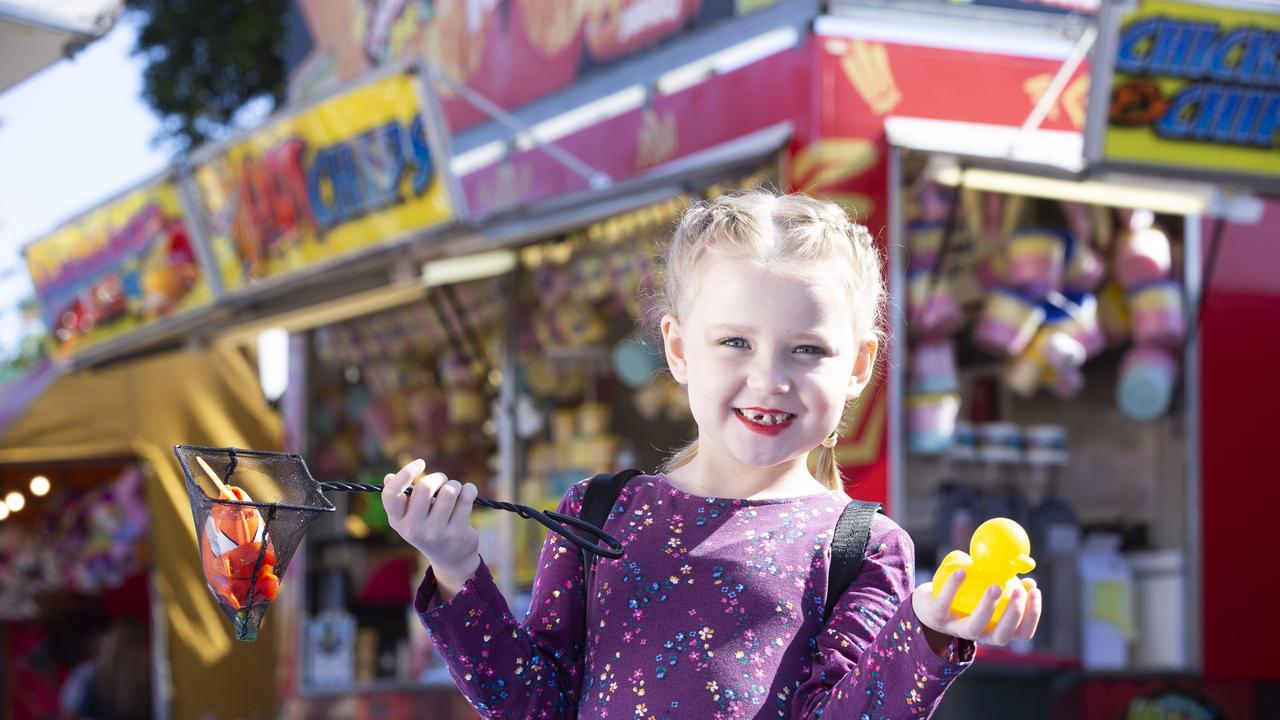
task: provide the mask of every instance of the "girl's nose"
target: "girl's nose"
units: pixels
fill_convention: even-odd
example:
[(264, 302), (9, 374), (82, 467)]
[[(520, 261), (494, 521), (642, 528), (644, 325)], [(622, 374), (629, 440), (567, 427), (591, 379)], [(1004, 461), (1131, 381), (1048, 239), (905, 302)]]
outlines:
[(754, 364), (748, 375), (747, 383), (750, 390), (769, 394), (784, 394), (790, 391), (790, 383), (780, 363), (762, 358)]

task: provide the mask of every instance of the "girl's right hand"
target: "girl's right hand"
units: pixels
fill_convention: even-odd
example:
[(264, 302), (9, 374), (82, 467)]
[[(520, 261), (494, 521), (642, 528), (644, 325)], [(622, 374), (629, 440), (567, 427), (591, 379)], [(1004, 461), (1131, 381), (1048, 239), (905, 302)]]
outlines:
[[(474, 484), (450, 480), (442, 473), (435, 473), (415, 480), (425, 469), (425, 462), (420, 459), (411, 462), (394, 475), (386, 475), (381, 498), (391, 527), (427, 558), (440, 585), (456, 591), (479, 567), (479, 535), (469, 521), (478, 489)], [(403, 492), (412, 485), (414, 492), (407, 496)]]

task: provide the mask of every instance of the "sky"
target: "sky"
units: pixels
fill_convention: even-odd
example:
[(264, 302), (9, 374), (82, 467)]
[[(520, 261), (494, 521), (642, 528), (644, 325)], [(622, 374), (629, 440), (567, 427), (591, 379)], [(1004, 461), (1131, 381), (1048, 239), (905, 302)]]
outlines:
[(131, 56), (137, 32), (137, 20), (126, 13), (106, 36), (91, 44), (73, 58), (63, 60), (0, 94), (0, 360), (10, 357), (24, 333), (17, 305), (33, 293), (20, 248), (63, 223), (162, 171), (171, 159), (171, 148), (152, 144), (160, 129), (160, 121), (141, 98), (143, 59)]

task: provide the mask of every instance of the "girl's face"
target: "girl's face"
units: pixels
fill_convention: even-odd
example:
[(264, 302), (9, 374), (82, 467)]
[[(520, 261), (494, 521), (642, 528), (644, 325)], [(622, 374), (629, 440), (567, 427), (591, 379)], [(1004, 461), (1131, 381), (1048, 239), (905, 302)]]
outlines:
[(747, 466), (764, 468), (802, 459), (838, 426), (846, 401), (857, 396), (869, 381), (875, 353), (875, 341), (858, 342), (853, 333), (854, 316), (843, 287), (833, 274), (807, 280), (753, 264), (712, 255), (704, 258), (694, 293), (678, 319), (668, 314), (661, 321), (668, 364), (676, 380), (687, 385), (701, 447), (730, 455)]

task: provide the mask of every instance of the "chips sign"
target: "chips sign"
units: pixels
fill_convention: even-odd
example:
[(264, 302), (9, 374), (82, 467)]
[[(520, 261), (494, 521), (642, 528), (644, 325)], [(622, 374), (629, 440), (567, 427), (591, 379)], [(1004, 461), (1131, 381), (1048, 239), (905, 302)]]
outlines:
[(1164, 0), (1140, 0), (1134, 9), (1110, 19), (1117, 32), (1109, 38), (1095, 72), (1110, 74), (1099, 79), (1109, 91), (1092, 96), (1099, 106), (1090, 111), (1090, 159), (1103, 165), (1132, 166), (1162, 170), (1174, 174), (1268, 186), (1280, 184), (1280, 30), (1280, 14), (1215, 5)]
[(177, 188), (172, 182), (164, 180), (142, 186), (69, 222), (25, 247), (23, 252), (50, 336), (53, 356), (63, 358), (169, 317), (211, 303), (213, 294), (197, 260), (197, 254), (183, 216)]
[(407, 238), (457, 218), (456, 198), (431, 97), (417, 72), (400, 72), (366, 84), (299, 111), (278, 117), (240, 139), (200, 152), (193, 162), (199, 209), (211, 251), (224, 290), (229, 293), (302, 270), (337, 261), (374, 246)]

